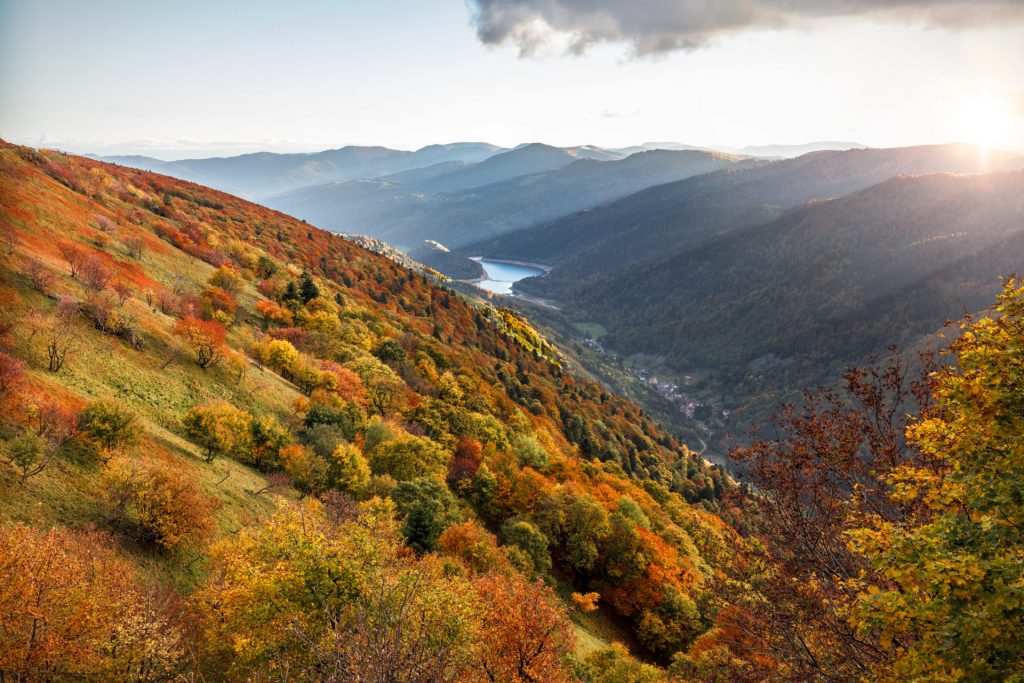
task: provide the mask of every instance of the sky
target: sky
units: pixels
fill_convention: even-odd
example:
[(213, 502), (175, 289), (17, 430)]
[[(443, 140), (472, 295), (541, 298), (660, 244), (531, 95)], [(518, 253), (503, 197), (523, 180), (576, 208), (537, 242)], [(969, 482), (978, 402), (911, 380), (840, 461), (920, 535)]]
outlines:
[(168, 159), (256, 151), (309, 151), (357, 144), (412, 149), (428, 144), (469, 139), (508, 146), (533, 140), (558, 145), (626, 146), (652, 140), (735, 147), (841, 139), (881, 147), (961, 141), (1024, 150), (1024, 2), (1018, 0), (725, 0), (715, 3), (691, 0), (245, 0), (153, 2), (137, 0), (0, 0), (0, 138), (17, 143), (104, 154), (141, 153)]

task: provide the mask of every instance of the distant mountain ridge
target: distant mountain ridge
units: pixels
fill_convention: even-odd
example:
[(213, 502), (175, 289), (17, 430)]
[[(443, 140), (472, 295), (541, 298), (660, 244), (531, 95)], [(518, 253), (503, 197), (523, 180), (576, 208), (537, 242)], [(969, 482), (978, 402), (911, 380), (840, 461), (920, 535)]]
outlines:
[(426, 183), (425, 188), (435, 191), (457, 190), (493, 184), (521, 176), (543, 173), (560, 169), (580, 159), (592, 159), (604, 161), (622, 159), (625, 154), (588, 146), (561, 148), (539, 143), (529, 143), (507, 151), (497, 153), (472, 167), (453, 173), (440, 176), (433, 181)]
[(819, 151), (842, 151), (852, 149), (865, 149), (869, 147), (860, 143), (848, 141), (812, 141), (807, 143), (751, 145), (740, 147), (725, 145), (701, 146), (675, 142), (646, 142), (639, 145), (615, 149), (615, 151), (630, 153), (641, 151), (660, 150), (684, 150), (715, 151), (744, 156), (763, 158), (793, 158), (807, 153)]
[[(348, 146), (316, 152), (296, 153), (257, 152), (232, 156), (220, 156), (167, 161), (141, 154), (111, 155), (85, 154), (86, 157), (201, 183), (251, 199), (260, 199), (299, 188), (339, 181), (401, 176), (403, 182), (432, 182), (431, 191), (448, 191), (482, 186), (520, 176), (556, 170), (580, 159), (617, 160), (635, 153), (656, 150), (721, 152), (743, 156), (768, 157), (791, 157), (810, 151), (864, 147), (852, 142), (814, 142), (801, 145), (771, 145), (741, 148), (699, 146), (669, 141), (644, 143), (624, 148), (604, 148), (596, 146), (557, 147), (541, 143), (524, 143), (509, 149), (482, 142), (460, 142), (428, 145), (414, 151), (397, 150), (382, 146)], [(486, 164), (493, 157), (502, 157)]]
[(280, 153), (263, 152), (227, 157), (215, 157), (164, 162), (146, 157), (93, 157), (100, 160), (153, 171), (181, 179), (197, 182), (251, 199), (258, 198), (305, 186), (347, 179), (372, 178), (453, 161), (478, 163), (503, 149), (487, 143), (460, 142), (449, 144), (427, 146), (412, 152), (380, 147), (349, 146), (312, 153)]
[[(416, 171), (370, 181), (348, 181), (305, 188), (266, 199), (268, 205), (337, 232), (365, 232), (398, 245), (415, 245), (426, 239), (439, 241), (454, 250), (486, 238), (512, 233), (578, 211), (619, 199), (644, 188), (734, 166), (742, 161), (739, 157), (715, 152), (685, 151), (654, 151), (637, 153), (621, 159), (602, 160), (589, 148), (560, 149), (543, 146), (528, 146), (494, 156), (477, 165), (432, 179)], [(496, 183), (453, 190), (438, 189), (512, 175)]]
[(791, 158), (814, 152), (827, 151), (844, 151), (852, 149), (867, 149), (867, 146), (856, 142), (844, 141), (816, 141), (802, 144), (783, 144), (751, 145), (736, 149), (728, 147), (718, 147), (718, 149), (742, 155), (766, 158)]
[(988, 304), (999, 289), (998, 275), (1020, 270), (1024, 253), (1024, 171), (974, 175), (934, 174), (896, 177), (847, 196), (799, 205), (767, 224), (730, 232), (691, 250), (629, 270), (592, 288), (586, 299), (587, 312), (610, 327), (612, 337), (625, 349), (670, 354), (690, 366), (730, 365), (737, 369), (766, 354), (800, 358), (827, 351), (848, 361), (933, 331), (941, 322)]

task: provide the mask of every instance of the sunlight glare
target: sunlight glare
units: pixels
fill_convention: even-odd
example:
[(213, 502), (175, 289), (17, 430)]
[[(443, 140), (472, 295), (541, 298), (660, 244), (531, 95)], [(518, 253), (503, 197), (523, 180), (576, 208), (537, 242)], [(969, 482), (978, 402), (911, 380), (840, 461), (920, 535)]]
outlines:
[(987, 95), (981, 95), (963, 107), (961, 113), (961, 122), (962, 136), (965, 141), (975, 144), (987, 150), (1004, 142), (1009, 133), (1010, 125), (1010, 117), (1007, 109), (1003, 103)]

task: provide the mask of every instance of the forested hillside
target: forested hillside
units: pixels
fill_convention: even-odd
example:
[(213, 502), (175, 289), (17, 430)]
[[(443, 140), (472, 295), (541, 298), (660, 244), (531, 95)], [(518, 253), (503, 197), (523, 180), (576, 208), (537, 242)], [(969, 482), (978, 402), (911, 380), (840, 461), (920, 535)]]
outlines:
[(515, 313), (471, 301), (350, 241), (242, 200), (178, 180), (47, 151), (4, 145), (0, 154), (3, 251), (0, 374), (2, 465), (0, 469), (0, 670), (18, 680), (81, 678), (92, 680), (168, 680), (187, 675), (212, 680), (353, 680), (354, 672), (372, 671), (374, 681), (589, 680), (614, 669), (650, 670), (607, 643), (622, 640), (638, 655), (665, 663), (707, 628), (706, 594), (736, 535), (715, 513), (730, 483), (622, 399), (562, 371), (556, 351)]
[(416, 248), (409, 251), (409, 257), (420, 263), (436, 270), (453, 279), (466, 280), (471, 280), (485, 277), (486, 272), (480, 264), (463, 256), (453, 253), (443, 245), (431, 240), (426, 240)]
[(613, 280), (598, 284), (574, 301), (586, 319), (599, 320), (609, 328), (608, 344), (626, 353), (643, 352), (665, 355), (677, 368), (713, 368), (730, 403), (744, 406), (755, 396), (761, 410), (770, 408), (785, 395), (838, 377), (847, 366), (864, 363), (871, 354), (882, 354), (890, 344), (913, 346), (921, 338), (937, 331), (942, 322), (985, 307), (998, 292), (1000, 274), (1019, 270), (1024, 249), (1024, 171), (972, 176), (937, 175), (900, 177), (843, 198), (807, 204), (791, 210), (769, 224), (732, 232), (678, 255), (626, 271)]

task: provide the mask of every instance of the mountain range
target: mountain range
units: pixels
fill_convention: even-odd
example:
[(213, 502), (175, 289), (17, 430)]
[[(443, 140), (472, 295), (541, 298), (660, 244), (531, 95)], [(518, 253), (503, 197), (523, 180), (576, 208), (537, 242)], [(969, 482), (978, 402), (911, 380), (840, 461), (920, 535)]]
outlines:
[[(579, 159), (611, 160), (623, 158), (637, 152), (657, 150), (690, 150), (727, 153), (755, 157), (786, 157), (823, 149), (845, 149), (861, 146), (850, 142), (815, 142), (798, 145), (772, 145), (740, 148), (724, 147), (703, 147), (674, 142), (649, 142), (625, 148), (605, 148), (589, 145), (558, 147), (537, 143), (525, 143), (510, 149), (480, 142), (456, 142), (447, 144), (432, 144), (413, 151), (398, 150), (380, 146), (350, 146), (310, 153), (281, 153), (259, 152), (227, 157), (192, 158), (169, 161), (143, 155), (84, 155), (90, 158), (197, 182), (252, 199), (260, 199), (289, 190), (342, 180), (366, 179), (384, 177), (403, 184), (435, 179), (433, 190), (464, 189), (514, 177), (556, 169)], [(481, 165), (491, 157), (529, 147), (527, 154), (509, 156)]]
[(502, 149), (486, 143), (460, 142), (459, 143), (430, 145), (412, 152), (376, 146), (350, 146), (313, 153), (277, 153), (261, 152), (236, 156), (177, 160), (166, 162), (151, 158), (138, 156), (94, 157), (104, 161), (155, 172), (203, 184), (247, 198), (258, 198), (300, 187), (346, 179), (371, 178), (448, 162), (476, 163), (483, 160)]
[[(393, 178), (341, 182), (304, 188), (263, 200), (270, 206), (332, 230), (343, 232), (365, 232), (400, 246), (416, 244), (425, 239), (438, 241), (450, 248), (460, 248), (486, 237), (503, 235), (589, 207), (618, 199), (644, 188), (724, 168), (743, 162), (739, 157), (716, 152), (659, 150), (636, 153), (622, 159), (602, 160), (576, 157), (574, 152), (538, 145), (529, 145), (494, 156), (476, 166), (409, 185)], [(455, 185), (474, 185), (456, 190), (438, 190)], [(483, 176), (475, 175), (482, 167)]]

